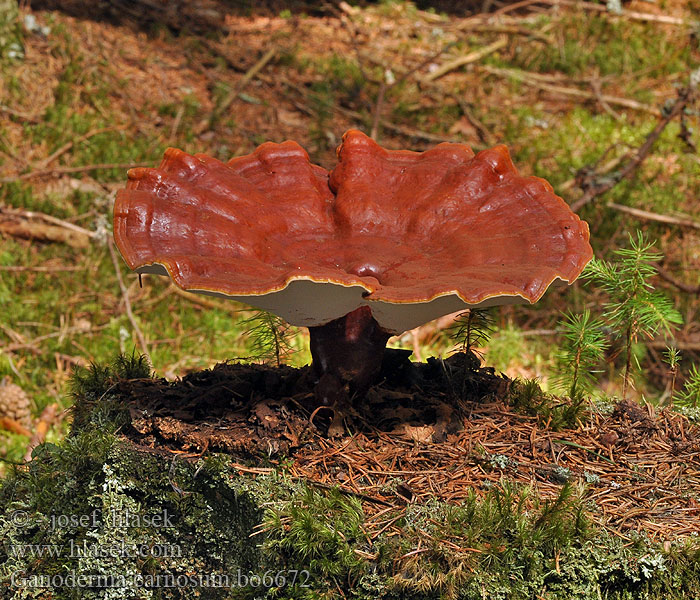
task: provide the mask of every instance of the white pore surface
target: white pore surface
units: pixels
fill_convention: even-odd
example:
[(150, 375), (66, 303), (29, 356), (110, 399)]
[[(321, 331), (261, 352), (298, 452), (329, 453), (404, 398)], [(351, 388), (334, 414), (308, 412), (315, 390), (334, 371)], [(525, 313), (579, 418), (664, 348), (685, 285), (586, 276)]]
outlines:
[[(483, 308), (491, 306), (528, 302), (520, 296), (497, 296), (489, 298), (478, 304), (467, 304), (454, 293), (448, 293), (426, 302), (410, 303), (394, 303), (368, 299), (362, 296), (369, 290), (357, 285), (348, 286), (327, 282), (318, 282), (307, 279), (297, 279), (289, 282), (287, 286), (280, 290), (261, 295), (232, 296), (208, 290), (189, 289), (194, 293), (228, 298), (272, 313), (279, 316), (292, 325), (307, 327), (322, 325), (341, 317), (364, 305), (369, 306), (375, 319), (383, 329), (392, 334), (398, 334), (424, 324), (441, 316), (469, 308)], [(138, 272), (165, 275), (169, 274), (159, 263), (141, 268)]]

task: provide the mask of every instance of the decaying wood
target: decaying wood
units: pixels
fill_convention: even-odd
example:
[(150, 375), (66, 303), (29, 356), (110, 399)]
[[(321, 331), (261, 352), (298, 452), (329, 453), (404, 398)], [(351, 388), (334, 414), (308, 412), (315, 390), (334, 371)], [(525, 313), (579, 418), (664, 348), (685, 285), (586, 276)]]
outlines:
[[(260, 366), (226, 364), (172, 383), (144, 379), (121, 383), (118, 393), (130, 397), (133, 429), (124, 428), (125, 437), (140, 446), (199, 454), (202, 448), (229, 448), (236, 470), (259, 474), (272, 472), (254, 463), (242, 465), (238, 457), (265, 451), (265, 464), (277, 464), (279, 451), (283, 453), (289, 476), (319, 487), (334, 487), (365, 501), (367, 532), (371, 540), (382, 534), (401, 534), (395, 514), (384, 516), (389, 506), (400, 511), (409, 502), (420, 502), (436, 497), (447, 503), (460, 503), (471, 493), (481, 494), (488, 486), (500, 484), (504, 477), (532, 488), (534, 497), (548, 500), (557, 496), (563, 482), (586, 483), (585, 499), (597, 502), (597, 508), (588, 517), (626, 540), (640, 530), (660, 541), (700, 532), (700, 508), (686, 493), (700, 485), (700, 470), (695, 458), (700, 455), (700, 429), (679, 414), (629, 402), (619, 403), (611, 415), (594, 412), (585, 424), (553, 432), (537, 417), (517, 412), (492, 395), (503, 381), (492, 375), (479, 400), (469, 401), (464, 413), (449, 412), (449, 423), (456, 425), (439, 441), (434, 438), (440, 418), (420, 411), (425, 402), (433, 402), (431, 410), (449, 406), (449, 385), (423, 396), (422, 384), (409, 388), (382, 383), (371, 390), (361, 411), (372, 408), (372, 423), (346, 415), (349, 432), (336, 437), (319, 434), (309, 422), (310, 406), (303, 404), (306, 390), (296, 385), (294, 399), (281, 391), (287, 378), (298, 382), (299, 374), (288, 367), (267, 374), (276, 384), (266, 387)], [(207, 406), (206, 419), (196, 419), (201, 402)]]

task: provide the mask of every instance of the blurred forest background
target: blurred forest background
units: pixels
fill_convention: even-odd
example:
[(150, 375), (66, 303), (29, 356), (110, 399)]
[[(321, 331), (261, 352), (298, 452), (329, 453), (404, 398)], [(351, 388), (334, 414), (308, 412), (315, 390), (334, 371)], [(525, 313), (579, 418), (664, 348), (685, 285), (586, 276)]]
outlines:
[[(19, 385), (32, 414), (24, 430), (0, 431), (0, 456), (19, 461), (39, 438), (58, 439), (66, 433), (67, 383), (73, 367), (112, 360), (120, 351), (147, 353), (157, 374), (169, 378), (251, 354), (251, 340), (242, 321), (252, 313), (245, 305), (183, 293), (166, 279), (146, 275), (142, 286), (117, 255), (111, 242), (111, 213), (115, 191), (124, 185), (129, 166), (158, 164), (168, 145), (225, 159), (248, 153), (264, 141), (296, 140), (325, 168), (335, 165), (335, 150), (344, 131), (358, 127), (389, 148), (423, 151), (442, 141), (460, 141), (478, 150), (500, 143), (507, 144), (520, 171), (546, 178), (589, 224), (596, 256), (608, 259), (642, 229), (662, 254), (650, 284), (669, 295), (684, 321), (667, 336), (638, 337), (632, 350), (638, 362), (631, 396), (655, 404), (669, 404), (700, 363), (700, 172), (697, 89), (700, 60), (699, 0), (579, 2), (575, 0), (318, 2), (193, 0), (153, 1), (0, 0), (0, 381), (0, 395)], [(497, 327), (484, 351), (485, 363), (513, 377), (538, 378), (546, 389), (557, 359), (563, 312), (599, 314), (606, 295), (594, 285), (580, 283), (552, 290), (535, 306), (501, 308), (494, 314)], [(389, 345), (414, 349), (414, 360), (449, 353), (454, 344), (445, 333), (446, 319), (393, 339)], [(618, 332), (609, 330), (611, 347), (599, 365), (597, 401), (621, 395), (623, 360)], [(307, 331), (294, 331), (289, 365), (309, 363)], [(669, 344), (679, 350), (680, 361), (675, 369), (663, 357)]]

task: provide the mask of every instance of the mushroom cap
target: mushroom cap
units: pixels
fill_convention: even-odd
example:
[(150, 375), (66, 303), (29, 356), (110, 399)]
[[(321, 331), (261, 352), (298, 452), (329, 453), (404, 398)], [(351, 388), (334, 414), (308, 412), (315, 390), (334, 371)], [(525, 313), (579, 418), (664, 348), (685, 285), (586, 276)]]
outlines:
[(114, 210), (114, 239), (129, 267), (140, 272), (167, 274), (184, 290), (229, 297), (270, 311), (299, 326), (320, 326), (367, 304), (381, 327), (390, 332), (401, 332), (448, 313), (467, 308), (538, 300), (553, 281), (573, 282), (593, 256), (587, 224), (579, 219), (543, 178), (519, 176), (505, 146), (500, 145), (475, 154), (464, 144), (442, 143), (425, 152), (388, 151), (359, 131), (349, 130), (338, 149), (338, 164), (332, 172), (310, 163), (307, 153), (296, 142), (264, 143), (251, 154), (224, 163), (203, 154), (190, 155), (170, 147), (159, 168), (132, 168), (126, 188), (118, 192)]

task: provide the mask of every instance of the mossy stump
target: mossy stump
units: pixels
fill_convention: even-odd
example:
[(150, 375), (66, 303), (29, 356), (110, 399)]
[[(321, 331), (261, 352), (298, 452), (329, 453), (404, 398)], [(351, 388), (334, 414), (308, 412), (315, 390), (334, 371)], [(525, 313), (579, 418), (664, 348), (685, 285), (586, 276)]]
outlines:
[[(158, 411), (185, 396), (171, 385), (153, 379), (141, 360), (120, 358), (113, 367), (95, 367), (76, 375), (73, 431), (61, 444), (39, 446), (30, 464), (19, 467), (0, 486), (0, 597), (54, 599), (285, 598), (438, 599), (613, 598), (618, 599), (699, 597), (700, 553), (697, 538), (660, 546), (641, 534), (628, 541), (594, 524), (587, 514), (594, 509), (573, 482), (559, 481), (554, 496), (544, 499), (508, 478), (514, 459), (499, 455), (480, 455), (480, 468), (501, 474), (493, 483), (465, 491), (459, 502), (417, 491), (417, 485), (396, 476), (385, 480), (383, 496), (352, 491), (351, 483), (361, 477), (337, 471), (338, 487), (300, 475), (299, 465), (317, 460), (300, 452), (330, 444), (334, 420), (319, 415), (317, 431), (301, 430), (301, 421), (273, 399), (256, 393), (245, 422), (234, 402), (225, 409), (212, 386), (236, 391), (244, 378), (254, 390), (303, 386), (304, 372), (244, 365), (230, 372), (231, 365), (189, 376), (183, 381), (201, 402), (180, 403), (179, 415), (190, 427), (177, 427)], [(448, 401), (467, 373), (483, 402), (507, 391), (508, 381), (464, 358), (431, 367), (452, 373), (452, 391), (443, 393), (423, 412), (399, 392), (377, 391), (367, 404), (377, 410), (374, 424), (382, 424), (388, 397), (416, 446), (436, 453), (454, 441), (455, 422), (465, 417), (460, 411), (475, 399)], [(358, 429), (325, 457), (372, 452), (369, 435), (361, 432), (362, 419), (353, 421)], [(255, 444), (233, 443), (237, 438), (215, 429), (237, 423), (259, 438)], [(288, 418), (295, 436), (274, 435), (281, 414)], [(427, 368), (410, 376), (425, 390), (434, 373)], [(195, 422), (203, 406), (217, 417)], [(262, 447), (261, 427), (270, 434), (270, 446)], [(239, 377), (221, 383), (224, 370)], [(213, 453), (205, 443), (220, 445)]]

